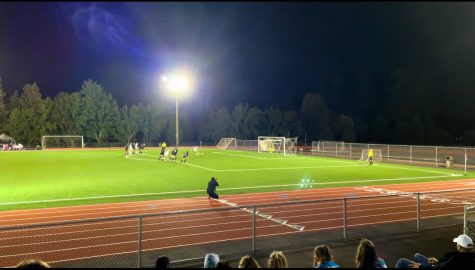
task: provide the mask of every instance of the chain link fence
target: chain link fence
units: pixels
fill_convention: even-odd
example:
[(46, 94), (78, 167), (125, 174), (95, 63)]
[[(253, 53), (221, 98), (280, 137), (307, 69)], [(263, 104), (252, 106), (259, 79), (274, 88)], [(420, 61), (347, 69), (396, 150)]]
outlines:
[(319, 141), (312, 143), (311, 153), (314, 155), (332, 157), (354, 159), (359, 159), (363, 150), (374, 149), (381, 150), (382, 157), (383, 161), (404, 164), (413, 164), (440, 167), (444, 167), (461, 169), (465, 169), (465, 162), (468, 170), (475, 170), (475, 148), (471, 147), (456, 147), (434, 146), (401, 145), (381, 144), (373, 144), (351, 143), (335, 141)]
[(465, 223), (466, 230), (473, 236), (475, 211), (473, 204), (475, 200), (475, 189), (454, 190), (419, 193), (399, 192), (374, 188), (370, 192), (371, 196), (359, 196), (348, 194), (343, 198), (320, 200), (303, 200), (295, 199), (273, 204), (240, 206), (222, 201), (210, 200), (210, 209), (97, 219), (0, 228), (0, 267), (10, 267), (25, 259), (41, 259), (56, 267), (100, 267), (115, 268), (152, 267), (158, 256), (165, 255), (171, 257), (173, 266), (201, 262), (207, 253), (217, 253), (225, 259), (239, 258), (244, 255), (270, 251), (275, 249), (286, 250), (297, 248), (312, 247), (317, 244), (359, 239), (363, 237), (380, 237), (438, 227)]

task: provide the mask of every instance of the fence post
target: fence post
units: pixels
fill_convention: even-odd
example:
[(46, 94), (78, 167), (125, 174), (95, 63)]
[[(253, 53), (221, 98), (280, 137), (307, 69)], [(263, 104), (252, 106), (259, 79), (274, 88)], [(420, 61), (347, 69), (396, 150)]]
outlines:
[(347, 238), (347, 231), (346, 233), (347, 225), (347, 200), (345, 196), (343, 199), (343, 237), (346, 242)]
[(388, 148), (387, 155), (387, 159), (389, 162), (390, 156), (390, 146), (388, 143), (387, 148)]
[(336, 152), (335, 150), (335, 156), (338, 157), (338, 142), (335, 143), (336, 149), (335, 147)]
[(138, 220), (138, 264), (138, 268), (142, 268), (142, 232), (142, 217), (139, 217)]
[(420, 229), (420, 193), (416, 193), (416, 204), (417, 220), (417, 230), (419, 233)]
[(255, 249), (256, 233), (256, 206), (254, 206), (253, 209), (253, 230), (252, 247), (252, 255), (256, 254), (255, 253)]
[(463, 228), (463, 234), (467, 235), (468, 231), (467, 230), (467, 210), (468, 206), (466, 204), (464, 207), (464, 212), (463, 223), (464, 221), (463, 225), (464, 223)]
[(436, 149), (436, 155), (435, 159), (436, 163), (436, 167), (438, 167), (438, 147), (437, 145), (435, 151)]

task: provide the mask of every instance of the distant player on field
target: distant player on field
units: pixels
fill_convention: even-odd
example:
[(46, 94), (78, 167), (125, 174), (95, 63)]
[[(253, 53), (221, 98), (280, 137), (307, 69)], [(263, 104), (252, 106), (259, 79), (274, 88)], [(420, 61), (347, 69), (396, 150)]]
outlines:
[(187, 159), (189, 155), (189, 152), (187, 151), (183, 154), (182, 159), (180, 162), (181, 163), (186, 163)]
[(143, 152), (145, 145), (146, 144), (142, 143), (139, 145), (139, 154), (143, 154)]
[(162, 146), (162, 149), (163, 147), (166, 151), (167, 146), (166, 142), (163, 142), (161, 146)]
[(195, 153), (196, 156), (199, 156), (200, 152), (199, 154), (199, 150), (198, 146), (194, 146), (193, 149)]
[(175, 146), (174, 150), (172, 151), (172, 155), (171, 160), (176, 161), (177, 157), (178, 151), (177, 147)]
[(126, 144), (125, 149), (125, 155), (127, 158), (129, 149), (129, 144)]
[(369, 165), (373, 165), (373, 149), (369, 149), (368, 154)]
[(159, 160), (160, 158), (163, 162), (165, 153), (165, 148), (162, 147), (160, 153), (160, 155)]
[(164, 159), (162, 160), (164, 160), (168, 159), (169, 155), (169, 150), (166, 150), (164, 155)]

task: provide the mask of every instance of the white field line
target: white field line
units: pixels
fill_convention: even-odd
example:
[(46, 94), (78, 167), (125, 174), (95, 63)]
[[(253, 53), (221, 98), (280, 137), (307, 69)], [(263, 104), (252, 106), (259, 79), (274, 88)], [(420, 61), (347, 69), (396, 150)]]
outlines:
[[(215, 172), (237, 172), (252, 171), (287, 170), (311, 169), (331, 168), (356, 167), (362, 167), (368, 165), (359, 165), (351, 163), (353, 165), (345, 165), (315, 166), (293, 167), (285, 167), (263, 168), (241, 169), (214, 169), (206, 167), (193, 164), (188, 162), (184, 164), (186, 165)], [(271, 160), (271, 158), (262, 158), (249, 156), (229, 154), (216, 152), (213, 153), (229, 155), (240, 156), (252, 158), (261, 159)], [(144, 159), (127, 157), (125, 158), (136, 160), (156, 162), (156, 160)], [(150, 154), (145, 156), (151, 156)], [(157, 156), (152, 156), (155, 157)]]
[[(36, 214), (53, 214), (65, 212), (78, 212), (117, 209), (132, 208), (136, 209), (140, 207), (145, 207), (148, 211), (150, 203), (158, 207), (162, 207), (167, 208), (166, 205), (189, 204), (190, 201), (182, 202), (182, 199), (166, 199), (168, 200), (134, 202), (102, 204), (79, 206), (55, 207), (57, 208), (39, 209)], [(355, 190), (361, 190), (370, 188), (366, 186), (356, 187), (316, 189), (298, 190), (284, 191), (288, 194), (294, 194), (299, 196), (299, 199), (307, 198), (315, 199), (315, 196), (327, 195), (331, 193), (333, 197), (348, 194)], [(427, 183), (407, 184), (391, 184), (383, 186), (385, 187), (409, 188), (412, 189), (404, 192), (414, 193), (419, 191), (423, 192), (427, 192), (427, 189), (439, 189), (437, 191), (445, 191), (445, 189), (440, 189), (447, 187), (447, 182), (431, 182)], [(227, 198), (235, 198), (243, 201), (252, 201), (253, 198), (258, 198), (261, 202), (262, 198), (262, 194), (258, 193), (254, 193), (250, 194), (228, 195)], [(3, 218), (13, 216), (21, 216), (25, 215), (30, 216), (32, 210), (17, 210), (13, 211), (8, 211), (0, 212), (0, 218)], [(275, 192), (267, 192), (265, 200), (274, 201), (282, 196), (282, 190)], [(452, 185), (463, 184), (461, 185), (467, 184), (467, 180), (450, 180)], [(330, 198), (329, 196), (325, 196), (320, 199)], [(468, 193), (475, 192), (473, 191), (465, 191)], [(98, 206), (102, 206), (99, 208), (94, 208)], [(379, 186), (374, 186), (372, 187), (376, 188)], [(209, 205), (207, 203), (202, 205)], [(196, 199), (197, 197), (191, 198)]]
[[(299, 157), (281, 157), (283, 158), (277, 157), (261, 157), (246, 155), (234, 154), (222, 152), (211, 152), (214, 154), (225, 155), (232, 156), (236, 156), (241, 157), (258, 159), (265, 160), (289, 160), (302, 159)], [(281, 154), (276, 154), (279, 155)]]
[[(287, 224), (288, 220), (284, 220), (272, 218), (272, 215), (270, 215), (264, 214), (259, 211), (256, 211), (256, 215), (260, 217), (277, 223), (298, 230), (303, 231), (304, 227), (299, 225)], [(220, 199), (216, 200), (222, 203), (239, 209), (248, 213), (253, 214), (253, 210), (240, 207), (235, 203), (232, 203), (226, 200)]]
[[(375, 164), (376, 166), (381, 167), (389, 168), (393, 169), (408, 170), (413, 171), (428, 172), (437, 174), (452, 175), (456, 175), (452, 173), (451, 173), (436, 171), (430, 170), (418, 169), (395, 166), (391, 166), (378, 164)], [(457, 176), (461, 176), (464, 174), (457, 174)]]
[[(313, 159), (315, 158), (304, 156), (293, 157), (283, 158), (275, 158), (263, 157), (259, 157), (248, 155), (233, 154), (225, 152), (211, 152), (214, 154), (227, 155), (232, 156), (236, 156), (250, 158), (265, 160), (286, 160), (305, 159)], [(338, 160), (331, 160), (333, 159), (326, 160), (324, 161), (341, 163), (350, 164), (354, 164), (354, 162)], [(233, 151), (236, 152), (241, 152), (239, 151)], [(248, 152), (244, 152), (242, 153), (246, 153)]]
[(329, 165), (331, 166), (316, 166), (296, 167), (285, 167), (265, 168), (244, 169), (233, 169), (215, 170), (218, 172), (234, 172), (255, 171), (262, 171), (285, 170), (289, 170), (310, 169), (315, 169), (336, 168), (353, 167), (357, 167), (368, 166), (366, 165), (337, 165), (333, 166)]
[[(0, 206), (17, 205), (39, 203), (63, 202), (70, 201), (92, 200), (101, 199), (128, 197), (153, 196), (174, 194), (197, 193), (203, 193), (203, 190), (191, 190), (189, 191), (166, 192), (156, 193), (133, 194), (121, 195), (102, 196), (94, 197), (73, 198), (65, 199), (41, 200), (34, 201), (16, 202), (8, 202), (0, 203)], [(423, 179), (447, 178), (464, 176), (460, 174), (458, 175), (453, 175), (417, 177), (392, 178), (378, 179), (372, 179), (349, 181), (343, 181), (323, 182), (321, 183), (315, 182), (311, 184), (317, 186), (337, 184), (349, 184), (354, 183), (373, 182), (396, 181), (401, 181)], [(219, 189), (222, 191), (235, 190), (256, 189), (299, 186), (302, 184), (285, 184), (281, 185), (254, 186), (248, 187), (224, 188)]]

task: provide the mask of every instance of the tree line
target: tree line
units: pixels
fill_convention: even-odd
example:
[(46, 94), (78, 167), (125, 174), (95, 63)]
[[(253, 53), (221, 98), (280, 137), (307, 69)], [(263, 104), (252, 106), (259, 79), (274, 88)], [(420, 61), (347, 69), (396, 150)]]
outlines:
[[(371, 108), (364, 107), (353, 115), (332, 111), (322, 96), (317, 93), (309, 93), (304, 96), (299, 110), (284, 110), (272, 107), (262, 109), (239, 103), (231, 109), (223, 107), (212, 110), (203, 109), (193, 111), (184, 109), (180, 111), (180, 141), (184, 143), (217, 143), (222, 137), (234, 137), (242, 139), (256, 139), (259, 135), (272, 136), (299, 137), (299, 142), (310, 144), (314, 140), (339, 140), (349, 142), (440, 144), (452, 144), (454, 139), (446, 130), (434, 127), (430, 117), (400, 113), (401, 109), (390, 106), (384, 111), (371, 111)], [(156, 144), (163, 141), (173, 144), (175, 140), (175, 112), (173, 104), (154, 102), (147, 104), (142, 103), (131, 105), (127, 104), (120, 107), (110, 92), (106, 91), (103, 86), (93, 80), (86, 80), (79, 90), (74, 92), (61, 92), (53, 98), (43, 97), (37, 83), (25, 84), (21, 92), (15, 92), (7, 99), (0, 80), (0, 132), (13, 136), (19, 142), (31, 146), (40, 143), (42, 135), (83, 135), (87, 143), (101, 145), (112, 143), (123, 144), (137, 140), (149, 144)], [(371, 122), (365, 122), (359, 115), (369, 113), (374, 116)], [(385, 116), (392, 113), (398, 116), (391, 119)], [(355, 100), (364, 104), (372, 104), (361, 100)]]

